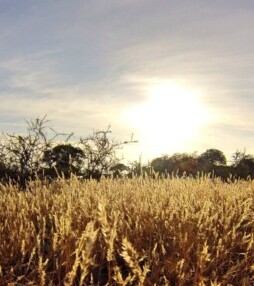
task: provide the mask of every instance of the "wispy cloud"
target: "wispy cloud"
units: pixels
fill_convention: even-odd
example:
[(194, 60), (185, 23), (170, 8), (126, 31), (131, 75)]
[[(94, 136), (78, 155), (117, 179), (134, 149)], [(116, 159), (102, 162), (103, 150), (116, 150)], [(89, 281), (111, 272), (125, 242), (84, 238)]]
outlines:
[(221, 1), (172, 1), (162, 0), (158, 2), (139, 0), (84, 1), (79, 3), (70, 1), (27, 1), (20, 3), (16, 1), (0, 1), (0, 75), (1, 121), (5, 129), (8, 123), (11, 129), (22, 118), (28, 118), (46, 114), (60, 126), (75, 130), (78, 134), (87, 133), (93, 128), (102, 128), (110, 122), (121, 138), (131, 127), (122, 119), (122, 111), (146, 100), (146, 86), (156, 81), (172, 80), (192, 89), (201, 90), (203, 103), (216, 115), (216, 120), (206, 127), (197, 138), (190, 141), (188, 147), (193, 149), (201, 144), (208, 145), (212, 142), (228, 148), (233, 139), (240, 146), (240, 139), (250, 146), (252, 137), (254, 79), (250, 76), (254, 73), (254, 40), (251, 36), (254, 32), (254, 1), (225, 0)]

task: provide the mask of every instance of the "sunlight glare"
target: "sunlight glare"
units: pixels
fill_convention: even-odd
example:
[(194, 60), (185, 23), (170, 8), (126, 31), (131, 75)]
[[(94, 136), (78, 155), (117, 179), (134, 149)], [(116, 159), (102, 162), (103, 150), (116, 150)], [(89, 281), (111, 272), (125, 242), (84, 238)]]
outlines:
[(147, 88), (147, 100), (141, 104), (125, 112), (126, 118), (133, 128), (135, 128), (149, 149), (154, 148), (155, 153), (159, 151), (162, 152), (174, 150), (181, 146), (182, 147), (188, 140), (197, 135), (198, 129), (209, 120), (209, 115), (206, 109), (202, 104), (199, 92), (171, 83), (154, 84)]

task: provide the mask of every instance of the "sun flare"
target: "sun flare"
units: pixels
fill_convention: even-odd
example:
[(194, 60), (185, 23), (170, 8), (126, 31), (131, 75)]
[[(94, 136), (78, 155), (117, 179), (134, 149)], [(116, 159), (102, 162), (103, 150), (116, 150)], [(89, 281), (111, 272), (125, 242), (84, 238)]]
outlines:
[(200, 92), (195, 91), (176, 84), (168, 83), (160, 83), (149, 86), (146, 92), (147, 100), (135, 107), (126, 111), (127, 120), (137, 131), (149, 148), (155, 148), (154, 153), (157, 151), (163, 152), (167, 149), (170, 152), (180, 146), (182, 147), (186, 142), (197, 134), (199, 127), (206, 123), (208, 120), (208, 113), (206, 109), (202, 104)]

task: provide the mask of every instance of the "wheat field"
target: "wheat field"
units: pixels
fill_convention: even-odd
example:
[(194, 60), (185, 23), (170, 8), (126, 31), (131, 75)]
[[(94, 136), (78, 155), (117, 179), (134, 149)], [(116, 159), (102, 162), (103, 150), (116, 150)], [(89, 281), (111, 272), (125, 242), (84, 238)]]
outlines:
[(104, 178), (100, 181), (80, 181), (74, 177), (69, 180), (59, 179), (51, 184), (41, 181), (31, 182), (27, 191), (20, 191), (16, 185), (0, 185), (0, 285), (146, 285), (188, 285), (192, 286), (197, 285), (221, 286), (225, 285), (254, 285), (254, 181), (239, 181), (224, 183), (218, 179), (210, 179), (206, 177), (195, 179), (188, 178), (158, 179), (141, 178), (112, 180)]

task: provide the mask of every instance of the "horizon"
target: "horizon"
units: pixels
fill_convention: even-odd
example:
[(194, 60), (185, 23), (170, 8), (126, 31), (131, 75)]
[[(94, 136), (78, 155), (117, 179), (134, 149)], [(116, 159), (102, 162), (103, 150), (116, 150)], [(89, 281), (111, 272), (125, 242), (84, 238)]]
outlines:
[(57, 131), (76, 133), (74, 138), (85, 137), (95, 130), (104, 130), (111, 124), (112, 137), (121, 141), (127, 140), (133, 135), (139, 143), (124, 147), (122, 155), (136, 161), (141, 156), (147, 161), (165, 154), (203, 152), (211, 148), (220, 149), (228, 159), (238, 149), (250, 154), (254, 153), (253, 139), (254, 80), (251, 76), (254, 72), (254, 40), (252, 36), (254, 31), (254, 2), (249, 0), (241, 2), (235, 0), (209, 1), (194, 0), (191, 4), (188, 0), (172, 1), (161, 0), (156, 2), (151, 0), (95, 1), (70, 2), (66, 0), (58, 1), (29, 1), (5, 0), (0, 2), (0, 45), (1, 49), (0, 80), (1, 114), (0, 129), (5, 132), (24, 133), (26, 125), (24, 119), (32, 119), (45, 114)]
[[(52, 124), (51, 120), (48, 120), (47, 115), (42, 116), (44, 117), (33, 118), (29, 120), (24, 120), (26, 127), (21, 130), (25, 132), (15, 133), (14, 131), (13, 133), (1, 131), (2, 135), (3, 143), (2, 141), (4, 147), (5, 143), (5, 135), (8, 143), (8, 138), (13, 136), (17, 138), (20, 136), (29, 136), (29, 132), (28, 129), (30, 124), (38, 120), (42, 123), (44, 132), (48, 142), (52, 142), (52, 148), (58, 146), (67, 145), (71, 145), (82, 149), (82, 145), (81, 140), (86, 139), (92, 136), (98, 132), (105, 132), (110, 144), (119, 143), (119, 147), (114, 148), (113, 154), (114, 152), (119, 160), (119, 163), (123, 163), (127, 166), (135, 162), (139, 162), (145, 166), (150, 164), (154, 160), (160, 158), (171, 157), (177, 155), (185, 155), (190, 156), (193, 158), (197, 158), (201, 155), (210, 150), (217, 150), (222, 152), (225, 157), (227, 166), (231, 166), (233, 163), (233, 157), (236, 153), (240, 153), (250, 158), (254, 157), (254, 154), (249, 153), (245, 148), (243, 150), (237, 149), (232, 153), (230, 154), (224, 150), (217, 149), (216, 147), (198, 151), (194, 150), (190, 152), (185, 151), (170, 153), (161, 153), (157, 156), (148, 158), (143, 158), (141, 153), (139, 157), (131, 159), (127, 157), (125, 157), (122, 150), (126, 148), (130, 147), (134, 144), (140, 143), (134, 137), (132, 133), (130, 138), (124, 141), (120, 141), (112, 135), (111, 126), (108, 126), (107, 130), (96, 130), (94, 129), (92, 133), (82, 136), (78, 138), (74, 133), (67, 133), (62, 130), (56, 130)], [(20, 126), (24, 127), (22, 123)], [(56, 138), (51, 141), (55, 137)]]

